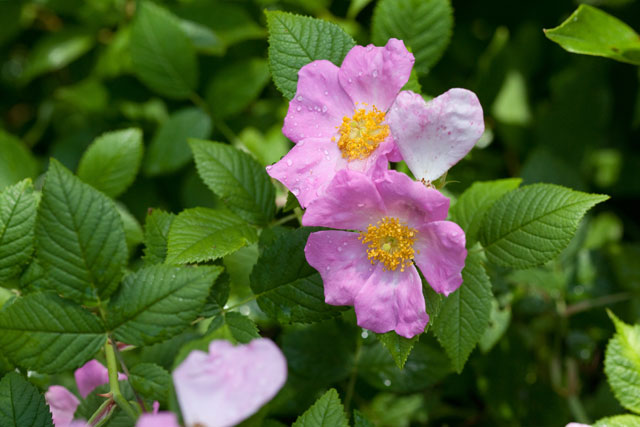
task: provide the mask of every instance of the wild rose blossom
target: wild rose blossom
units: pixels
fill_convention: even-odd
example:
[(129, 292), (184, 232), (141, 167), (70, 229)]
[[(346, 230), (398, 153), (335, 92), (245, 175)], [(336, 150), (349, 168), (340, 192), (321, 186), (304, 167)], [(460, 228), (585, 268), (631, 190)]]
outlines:
[(326, 60), (313, 61), (300, 69), (296, 95), (290, 102), (288, 112), (284, 122), (283, 133), (296, 144), (279, 162), (266, 168), (269, 175), (283, 183), (298, 199), (303, 208), (322, 193), (338, 170), (347, 169), (357, 170), (372, 175), (387, 168), (388, 160), (400, 161), (387, 120), (386, 115), (401, 89), (408, 80), (415, 59), (400, 40), (390, 39), (384, 47), (366, 46), (356, 46), (349, 51), (340, 68)]
[(476, 95), (467, 89), (454, 88), (428, 102), (419, 95), (410, 91), (402, 91), (387, 114), (387, 120), (394, 136), (395, 142), (406, 164), (417, 179), (429, 182), (438, 178), (467, 154), (473, 147), (484, 131), (483, 111)]
[(234, 346), (226, 341), (216, 340), (209, 345), (209, 354), (201, 351), (192, 351), (187, 357), (173, 372), (174, 385), (186, 426), (203, 425), (209, 427), (233, 426), (258, 411), (260, 407), (274, 397), (284, 384), (287, 376), (286, 359), (280, 350), (270, 339), (254, 339), (249, 344)]
[(329, 184), (324, 194), (309, 205), (301, 222), (306, 226), (322, 226), (357, 232), (336, 230), (310, 233), (305, 249), (307, 261), (320, 273), (324, 284), (325, 302), (332, 305), (354, 305), (358, 325), (378, 333), (394, 330), (408, 339), (423, 332), (429, 318), (426, 312), (421, 280), (414, 263), (418, 266), (432, 288), (437, 292), (448, 295), (457, 289), (462, 282), (461, 274), (466, 256), (464, 232), (456, 223), (445, 221), (450, 201), (435, 189), (429, 188), (401, 173), (389, 169), (376, 179), (351, 170), (340, 170)]

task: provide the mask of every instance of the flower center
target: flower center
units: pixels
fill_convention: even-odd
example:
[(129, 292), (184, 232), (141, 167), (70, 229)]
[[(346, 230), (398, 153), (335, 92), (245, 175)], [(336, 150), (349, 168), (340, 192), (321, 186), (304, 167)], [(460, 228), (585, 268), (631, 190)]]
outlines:
[(412, 260), (415, 254), (413, 247), (416, 237), (418, 231), (400, 222), (399, 219), (385, 216), (374, 225), (370, 224), (366, 231), (361, 232), (359, 238), (363, 244), (368, 244), (367, 255), (373, 265), (377, 261), (383, 263), (386, 270), (395, 271), (399, 266), (401, 271), (412, 264)]
[[(342, 152), (342, 156), (350, 161), (357, 159), (364, 159), (368, 157), (389, 134), (389, 126), (383, 123), (386, 114), (373, 106), (370, 110), (364, 108), (355, 110), (352, 117), (343, 116), (343, 122), (338, 131), (340, 136), (337, 144)], [(336, 141), (334, 136), (331, 141)]]

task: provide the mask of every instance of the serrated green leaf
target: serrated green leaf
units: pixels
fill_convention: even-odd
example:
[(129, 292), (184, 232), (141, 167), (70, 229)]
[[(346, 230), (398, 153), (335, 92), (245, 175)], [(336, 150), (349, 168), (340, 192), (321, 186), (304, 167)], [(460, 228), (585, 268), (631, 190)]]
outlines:
[(361, 412), (356, 409), (353, 410), (354, 427), (374, 427), (374, 424), (365, 417)]
[(447, 353), (455, 370), (460, 374), (469, 355), (482, 336), (488, 325), (491, 309), (492, 293), (491, 284), (482, 264), (482, 258), (481, 253), (469, 251), (462, 274), (463, 282), (459, 289), (447, 297), (444, 301), (436, 322), (432, 326), (435, 334)]
[(166, 370), (158, 365), (151, 363), (140, 363), (129, 369), (129, 380), (133, 388), (147, 398), (163, 403), (167, 401), (170, 387), (171, 387), (171, 376)]
[(294, 231), (289, 231), (278, 236), (274, 242), (264, 249), (250, 275), (250, 286), (257, 298), (258, 305), (268, 316), (282, 323), (300, 322), (307, 323), (324, 320), (335, 316), (347, 308), (327, 305), (324, 301), (324, 290), (321, 277), (306, 261), (303, 249), (311, 229), (302, 228)]
[(118, 197), (133, 183), (140, 167), (143, 154), (142, 131), (136, 127), (122, 130), (104, 133), (95, 140), (84, 153), (79, 164), (77, 174), (80, 179), (113, 198)]
[(209, 318), (220, 314), (229, 297), (231, 288), (230, 285), (230, 275), (225, 271), (220, 274), (220, 275), (212, 287), (201, 312), (200, 317)]
[(224, 118), (240, 112), (246, 108), (257, 97), (267, 84), (270, 76), (268, 64), (266, 60), (259, 58), (250, 58), (233, 63), (221, 69), (214, 75), (207, 88), (206, 94), (206, 98), (216, 117)]
[(479, 348), (483, 353), (487, 354), (504, 334), (509, 326), (511, 319), (511, 308), (507, 307), (503, 309), (500, 309), (498, 301), (493, 297), (491, 312), (489, 320), (489, 324), (479, 342)]
[(198, 80), (198, 66), (195, 48), (190, 40), (181, 28), (179, 20), (165, 9), (151, 2), (146, 1), (138, 4), (138, 12), (131, 31), (130, 49), (134, 72), (143, 83), (153, 90), (169, 98), (181, 99), (188, 98), (197, 86)]
[(145, 246), (143, 258), (145, 265), (161, 264), (165, 262), (167, 251), (168, 237), (171, 225), (177, 215), (157, 209), (152, 209), (147, 215), (144, 228), (144, 244)]
[(595, 422), (592, 427), (636, 427), (640, 426), (640, 416), (627, 414), (603, 418)]
[(4, 376), (0, 382), (0, 425), (7, 427), (45, 427), (49, 426), (53, 427), (52, 415), (46, 402), (44, 396), (40, 394), (37, 388), (19, 374), (15, 372), (10, 372)]
[(208, 115), (198, 108), (186, 108), (173, 113), (159, 128), (149, 146), (144, 164), (144, 170), (147, 175), (152, 176), (171, 173), (176, 171), (186, 165), (192, 159), (192, 154), (187, 142), (189, 138), (207, 138), (212, 130), (212, 123)]
[(258, 240), (257, 231), (236, 215), (227, 211), (204, 208), (194, 208), (185, 210), (178, 215), (171, 225), (168, 237), (168, 246), (166, 263), (174, 264), (195, 263), (213, 260), (222, 257)]
[(260, 337), (257, 326), (253, 320), (248, 317), (236, 312), (229, 312), (215, 319), (209, 328), (209, 332), (205, 338), (204, 342), (208, 343), (214, 339), (226, 339), (234, 343), (239, 343), (244, 344)]
[(383, 334), (376, 334), (376, 336), (379, 340), (389, 352), (393, 358), (398, 368), (403, 369), (407, 359), (419, 337), (418, 335), (410, 339), (405, 338), (396, 334), (393, 330)]
[(223, 202), (231, 210), (244, 219), (254, 224), (265, 225), (272, 219), (275, 213), (275, 190), (263, 166), (257, 163), (251, 156), (228, 145), (216, 142), (197, 140), (188, 141), (194, 154), (197, 169), (200, 176), (205, 183)]
[(38, 171), (38, 166), (36, 161), (32, 154), (22, 142), (12, 135), (0, 129), (0, 191), (3, 191), (6, 187), (15, 183), (25, 178), (30, 178), (35, 179)]
[(122, 222), (113, 202), (108, 197), (77, 178), (56, 160), (52, 158), (42, 193), (36, 225), (36, 245), (39, 261), (46, 272), (51, 286), (62, 295), (73, 299), (81, 303), (85, 301), (97, 301), (108, 297), (118, 286), (128, 256)]
[(0, 193), (0, 282), (13, 278), (21, 272), (24, 266), (30, 259), (34, 249), (34, 231), (37, 209), (37, 203), (32, 184), (30, 179), (26, 179), (6, 189)]
[(560, 186), (549, 184), (534, 184), (517, 189), (507, 193), (493, 204), (485, 216), (479, 234), (479, 240), (486, 250), (487, 257), (490, 262), (510, 267), (523, 269), (540, 265), (554, 258), (569, 244), (583, 215), (593, 206), (608, 199), (607, 195), (590, 194), (571, 190)]
[(473, 246), (477, 239), (479, 229), (485, 214), (498, 199), (508, 192), (517, 188), (521, 184), (522, 178), (511, 178), (499, 180), (483, 182), (475, 182), (461, 195), (450, 211), (451, 220), (457, 223), (465, 232), (467, 248), (469, 248)]
[(415, 67), (419, 72), (426, 73), (439, 60), (450, 40), (453, 24), (453, 11), (449, 0), (379, 0), (374, 11), (372, 22), (372, 38), (374, 43), (378, 45), (385, 45), (390, 37), (403, 40), (407, 47), (411, 48), (415, 58)]
[(610, 340), (607, 346), (605, 357), (605, 372), (609, 383), (616, 397), (622, 406), (632, 411), (640, 414), (640, 324), (633, 325), (628, 325), (620, 320), (610, 311), (608, 311), (609, 316), (612, 320), (616, 329), (616, 334)]
[(573, 14), (558, 27), (544, 31), (547, 38), (557, 43), (566, 50), (573, 53), (600, 56), (640, 66), (640, 36), (630, 27), (622, 21), (607, 13), (589, 5), (581, 4)]
[(343, 406), (335, 389), (330, 389), (322, 396), (306, 411), (296, 420), (292, 427), (330, 427), (348, 427), (348, 421), (345, 415)]
[(127, 209), (125, 205), (116, 202), (116, 207), (122, 221), (128, 253), (133, 254), (138, 245), (142, 243), (144, 238), (143, 230), (137, 220)]
[(211, 55), (222, 55), (225, 53), (226, 47), (220, 37), (216, 33), (206, 26), (190, 20), (180, 19), (179, 23), (181, 28), (185, 34), (191, 41), (198, 52)]
[(108, 307), (108, 328), (113, 331), (115, 338), (120, 341), (139, 346), (147, 345), (166, 340), (183, 331), (198, 315), (213, 283), (222, 269), (216, 266), (196, 267), (175, 267), (163, 265), (157, 265), (143, 268), (125, 277), (119, 293), (113, 298)]
[(326, 59), (339, 66), (346, 55), (355, 44), (354, 40), (337, 25), (323, 20), (277, 11), (266, 11), (267, 25), (269, 33), (269, 64), (275, 85), (287, 99), (292, 99), (296, 92), (298, 76), (298, 71), (305, 65), (315, 60)]
[(92, 315), (81, 307), (52, 293), (36, 293), (15, 299), (14, 303), (0, 310), (0, 350), (15, 363), (27, 369), (36, 370), (42, 373), (55, 373), (76, 368), (92, 358), (106, 341), (106, 336), (103, 326), (96, 316)]

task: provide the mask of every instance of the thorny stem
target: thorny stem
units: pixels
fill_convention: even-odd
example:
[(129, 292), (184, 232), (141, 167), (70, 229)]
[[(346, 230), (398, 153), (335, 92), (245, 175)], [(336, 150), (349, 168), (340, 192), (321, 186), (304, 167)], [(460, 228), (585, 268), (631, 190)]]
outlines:
[[(119, 363), (124, 373), (127, 377), (128, 378), (130, 378), (130, 374), (128, 370), (120, 352), (116, 344), (114, 347), (113, 345), (114, 352)], [(142, 399), (138, 394), (134, 388), (132, 387), (135, 397), (139, 404), (142, 409), (143, 412), (146, 412), (145, 406), (143, 401)]]
[[(109, 410), (109, 406), (113, 404), (113, 398), (108, 398), (110, 399), (105, 400), (93, 414), (86, 423), (90, 426), (98, 425), (97, 420), (104, 414), (106, 410)], [(109, 419), (110, 417), (108, 414), (100, 419), (100, 422), (105, 419)]]
[(362, 336), (359, 333), (356, 345), (356, 349), (354, 357), (354, 366), (347, 387), (346, 391), (344, 404), (346, 413), (350, 413), (350, 407), (353, 396), (356, 380), (357, 378), (358, 364), (361, 353), (363, 340)]
[(134, 408), (129, 403), (122, 394), (119, 387), (117, 363), (113, 342), (109, 341), (105, 345), (105, 349), (109, 380), (110, 390), (113, 399), (119, 407), (127, 413), (131, 418), (135, 420), (138, 418), (138, 414)]

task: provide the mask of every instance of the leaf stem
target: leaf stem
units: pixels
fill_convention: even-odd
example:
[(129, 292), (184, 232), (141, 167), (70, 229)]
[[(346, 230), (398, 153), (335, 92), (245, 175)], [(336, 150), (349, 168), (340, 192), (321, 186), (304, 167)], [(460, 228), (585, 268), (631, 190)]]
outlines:
[(567, 317), (576, 314), (580, 312), (589, 310), (596, 307), (603, 306), (620, 302), (625, 301), (631, 298), (632, 294), (628, 292), (623, 292), (621, 293), (613, 294), (579, 302), (569, 306), (562, 312), (562, 316)]
[(105, 349), (108, 372), (110, 389), (113, 399), (120, 408), (128, 414), (131, 418), (135, 420), (138, 418), (138, 414), (135, 410), (124, 397), (121, 392), (119, 387), (118, 376), (117, 361), (112, 341), (110, 339), (105, 345)]
[(191, 101), (198, 107), (204, 111), (211, 119), (215, 126), (224, 136), (227, 140), (233, 144), (239, 144), (240, 141), (236, 134), (230, 129), (226, 123), (216, 117), (211, 109), (207, 103), (200, 95), (195, 92), (191, 92), (190, 97)]
[(273, 221), (272, 225), (275, 226), (281, 225), (293, 219), (297, 219), (297, 215), (295, 212), (293, 213), (281, 218), (274, 221)]

